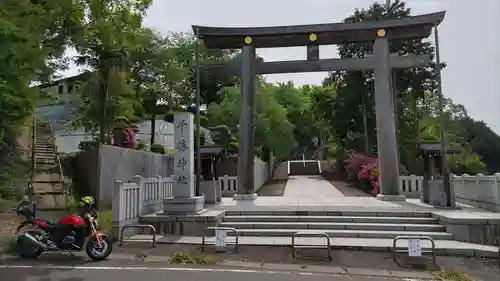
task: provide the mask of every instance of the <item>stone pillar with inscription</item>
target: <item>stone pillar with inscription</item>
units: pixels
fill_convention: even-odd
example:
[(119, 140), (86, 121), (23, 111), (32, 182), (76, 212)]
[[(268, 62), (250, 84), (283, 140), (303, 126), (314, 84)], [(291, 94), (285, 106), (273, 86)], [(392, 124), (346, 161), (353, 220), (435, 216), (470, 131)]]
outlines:
[(194, 151), (194, 115), (188, 112), (180, 112), (175, 114), (174, 121), (174, 143), (175, 147), (174, 166), (174, 175), (173, 198), (164, 199), (163, 208), (164, 215), (177, 214), (197, 214), (204, 211), (204, 196), (195, 196)]

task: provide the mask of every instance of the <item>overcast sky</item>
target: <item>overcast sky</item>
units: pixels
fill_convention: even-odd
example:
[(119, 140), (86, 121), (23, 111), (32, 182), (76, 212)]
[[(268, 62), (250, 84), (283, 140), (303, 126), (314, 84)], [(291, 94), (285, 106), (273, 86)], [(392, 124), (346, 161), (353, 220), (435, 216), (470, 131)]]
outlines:
[[(441, 59), (449, 65), (443, 71), (443, 93), (457, 103), (463, 104), (473, 118), (485, 121), (495, 132), (500, 133), (500, 18), (500, 0), (406, 0), (408, 6), (412, 8), (414, 15), (446, 10), (447, 14), (440, 28)], [(145, 24), (158, 30), (165, 35), (171, 32), (191, 31), (191, 25), (224, 26), (263, 26), (309, 24), (339, 22), (351, 14), (354, 8), (366, 8), (375, 0), (217, 0), (213, 1), (203, 0), (155, 0), (145, 20)], [(306, 59), (306, 48), (298, 48), (258, 49), (257, 53), (267, 61)], [(297, 85), (308, 84), (320, 84), (327, 73), (314, 73), (269, 75), (267, 80), (285, 82), (291, 80)], [(320, 49), (321, 58), (337, 58), (336, 46), (325, 46)]]

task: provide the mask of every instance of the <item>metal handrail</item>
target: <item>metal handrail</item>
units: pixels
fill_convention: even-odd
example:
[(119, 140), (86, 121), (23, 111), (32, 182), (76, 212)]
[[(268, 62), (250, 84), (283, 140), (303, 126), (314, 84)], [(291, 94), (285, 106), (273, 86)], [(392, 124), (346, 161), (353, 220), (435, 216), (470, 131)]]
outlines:
[(58, 153), (58, 148), (56, 143), (55, 130), (53, 127), (51, 122), (48, 122), (49, 129), (51, 133), (52, 146), (53, 146), (56, 162), (57, 165), (59, 169), (60, 177), (60, 181), (62, 185), (64, 194), (65, 194), (66, 205), (68, 204), (69, 200), (69, 192), (67, 186), (67, 182), (66, 182), (62, 167)]
[(34, 193), (34, 183), (36, 175), (36, 124), (37, 118), (33, 115), (31, 130), (32, 130), (31, 135), (31, 167), (30, 182), (28, 183), (28, 187), (25, 193), (28, 195), (33, 195)]

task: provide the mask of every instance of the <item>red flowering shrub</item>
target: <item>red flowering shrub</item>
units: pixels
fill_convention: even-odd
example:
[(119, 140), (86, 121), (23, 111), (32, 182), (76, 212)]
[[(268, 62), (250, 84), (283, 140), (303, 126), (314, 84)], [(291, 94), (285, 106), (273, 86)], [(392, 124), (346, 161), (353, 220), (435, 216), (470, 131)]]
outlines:
[(371, 182), (372, 186), (373, 186), (372, 195), (375, 196), (379, 194), (380, 190), (380, 185), (379, 183), (378, 176), (376, 180)]
[[(372, 193), (375, 197), (379, 193), (380, 189), (379, 178), (379, 170), (377, 164), (377, 158), (364, 155), (360, 153), (355, 152), (351, 153), (346, 161), (346, 165), (347, 175), (349, 179), (353, 180), (355, 179), (370, 183), (372, 187)], [(402, 165), (400, 165), (400, 174), (407, 175), (407, 169)]]
[(365, 165), (372, 163), (376, 163), (377, 159), (373, 157), (371, 157), (361, 154), (362, 153), (352, 152), (354, 153), (350, 153), (346, 161), (346, 163), (347, 175), (349, 179), (357, 179), (359, 174)]
[(377, 164), (375, 163), (368, 163), (364, 165), (363, 165), (357, 175), (357, 178), (361, 180), (370, 181), (376, 180), (378, 176), (378, 171)]

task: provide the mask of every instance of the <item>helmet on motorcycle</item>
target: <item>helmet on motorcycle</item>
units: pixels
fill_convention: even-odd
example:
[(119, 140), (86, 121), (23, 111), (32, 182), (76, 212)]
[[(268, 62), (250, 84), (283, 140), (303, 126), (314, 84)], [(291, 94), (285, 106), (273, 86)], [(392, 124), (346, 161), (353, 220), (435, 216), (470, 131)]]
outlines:
[(85, 196), (80, 199), (79, 204), (78, 202), (79, 207), (84, 208), (89, 208), (94, 206), (95, 201), (93, 197), (91, 196)]

